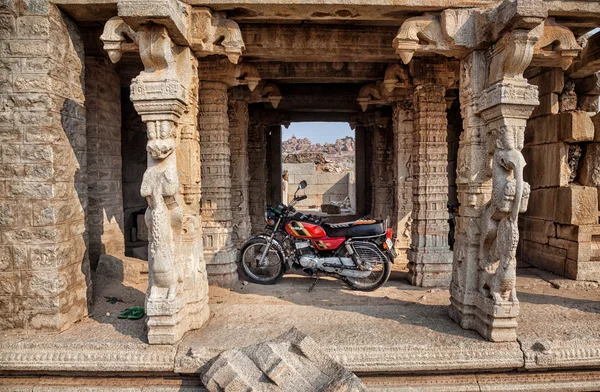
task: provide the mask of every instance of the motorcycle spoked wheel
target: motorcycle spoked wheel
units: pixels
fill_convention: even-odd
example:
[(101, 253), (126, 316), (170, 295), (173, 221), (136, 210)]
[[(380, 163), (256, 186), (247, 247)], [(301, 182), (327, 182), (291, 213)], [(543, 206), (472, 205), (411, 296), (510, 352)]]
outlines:
[(381, 252), (381, 257), (386, 259), (383, 259), (379, 262), (372, 262), (372, 273), (364, 278), (359, 278), (345, 277), (344, 281), (351, 289), (362, 291), (374, 291), (386, 283), (390, 276), (391, 272), (391, 261), (390, 256), (386, 253)]
[(239, 261), (245, 274), (249, 280), (257, 284), (268, 285), (274, 284), (281, 279), (285, 271), (285, 259), (282, 253), (278, 248), (271, 246), (266, 256), (268, 265), (261, 267), (259, 263), (260, 258), (267, 244), (266, 238), (256, 237), (247, 241), (241, 249)]

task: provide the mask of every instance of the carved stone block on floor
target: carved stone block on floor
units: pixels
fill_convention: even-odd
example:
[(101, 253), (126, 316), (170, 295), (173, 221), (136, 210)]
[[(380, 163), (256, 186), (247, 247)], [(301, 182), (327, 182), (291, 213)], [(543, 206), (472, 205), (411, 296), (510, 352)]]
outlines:
[(222, 352), (202, 374), (202, 381), (209, 391), (213, 392), (226, 390), (232, 392), (253, 390), (257, 392), (268, 391), (309, 391), (350, 392), (367, 391), (358, 377), (321, 351), (316, 342), (311, 338), (302, 333), (294, 327), (284, 334), (273, 340), (253, 345), (240, 349), (234, 349)]

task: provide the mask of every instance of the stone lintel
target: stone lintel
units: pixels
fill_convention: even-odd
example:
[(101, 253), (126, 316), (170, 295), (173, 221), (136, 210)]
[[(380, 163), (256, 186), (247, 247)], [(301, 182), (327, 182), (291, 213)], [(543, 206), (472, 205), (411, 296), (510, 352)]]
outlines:
[(396, 33), (397, 27), (305, 24), (282, 25), (260, 24), (248, 24), (241, 27), (243, 39), (245, 44), (244, 59), (248, 61), (258, 60), (263, 61), (307, 62), (338, 62), (342, 61), (361, 62), (394, 62), (398, 60), (391, 43)]
[(295, 62), (273, 61), (261, 61), (253, 63), (254, 64), (262, 78), (280, 83), (365, 83), (373, 81), (380, 78), (385, 73), (387, 65), (383, 63), (363, 62), (349, 62), (345, 61), (335, 62)]

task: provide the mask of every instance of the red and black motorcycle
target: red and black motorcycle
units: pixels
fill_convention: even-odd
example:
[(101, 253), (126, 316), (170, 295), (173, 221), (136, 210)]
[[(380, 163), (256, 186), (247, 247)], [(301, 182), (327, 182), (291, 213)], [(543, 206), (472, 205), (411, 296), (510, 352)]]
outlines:
[(289, 206), (281, 203), (274, 207), (268, 207), (265, 214), (267, 224), (264, 233), (250, 238), (243, 246), (240, 252), (240, 263), (246, 275), (251, 281), (261, 284), (274, 284), (291, 268), (302, 270), (310, 275), (324, 274), (340, 278), (353, 289), (365, 291), (372, 291), (383, 285), (389, 278), (391, 271), (391, 264), (396, 256), (392, 242), (393, 233), (391, 228), (387, 228), (387, 221), (365, 220), (331, 224), (325, 222), (321, 218), (295, 211), (294, 205), (308, 196), (296, 196), (299, 190), (306, 188), (306, 181), (301, 181)]

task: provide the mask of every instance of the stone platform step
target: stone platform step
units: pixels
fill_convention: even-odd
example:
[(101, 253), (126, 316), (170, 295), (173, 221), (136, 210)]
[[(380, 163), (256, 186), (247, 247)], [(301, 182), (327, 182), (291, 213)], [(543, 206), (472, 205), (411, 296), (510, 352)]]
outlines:
[[(571, 371), (567, 372), (518, 372), (496, 373), (454, 374), (424, 375), (420, 376), (364, 376), (360, 378), (370, 392), (479, 392), (483, 391), (498, 392), (513, 392), (517, 391), (538, 392), (567, 392), (596, 391), (600, 390), (600, 371)], [(117, 377), (96, 377), (10, 376), (0, 378), (0, 392), (172, 392), (207, 392), (200, 382), (200, 377)]]

